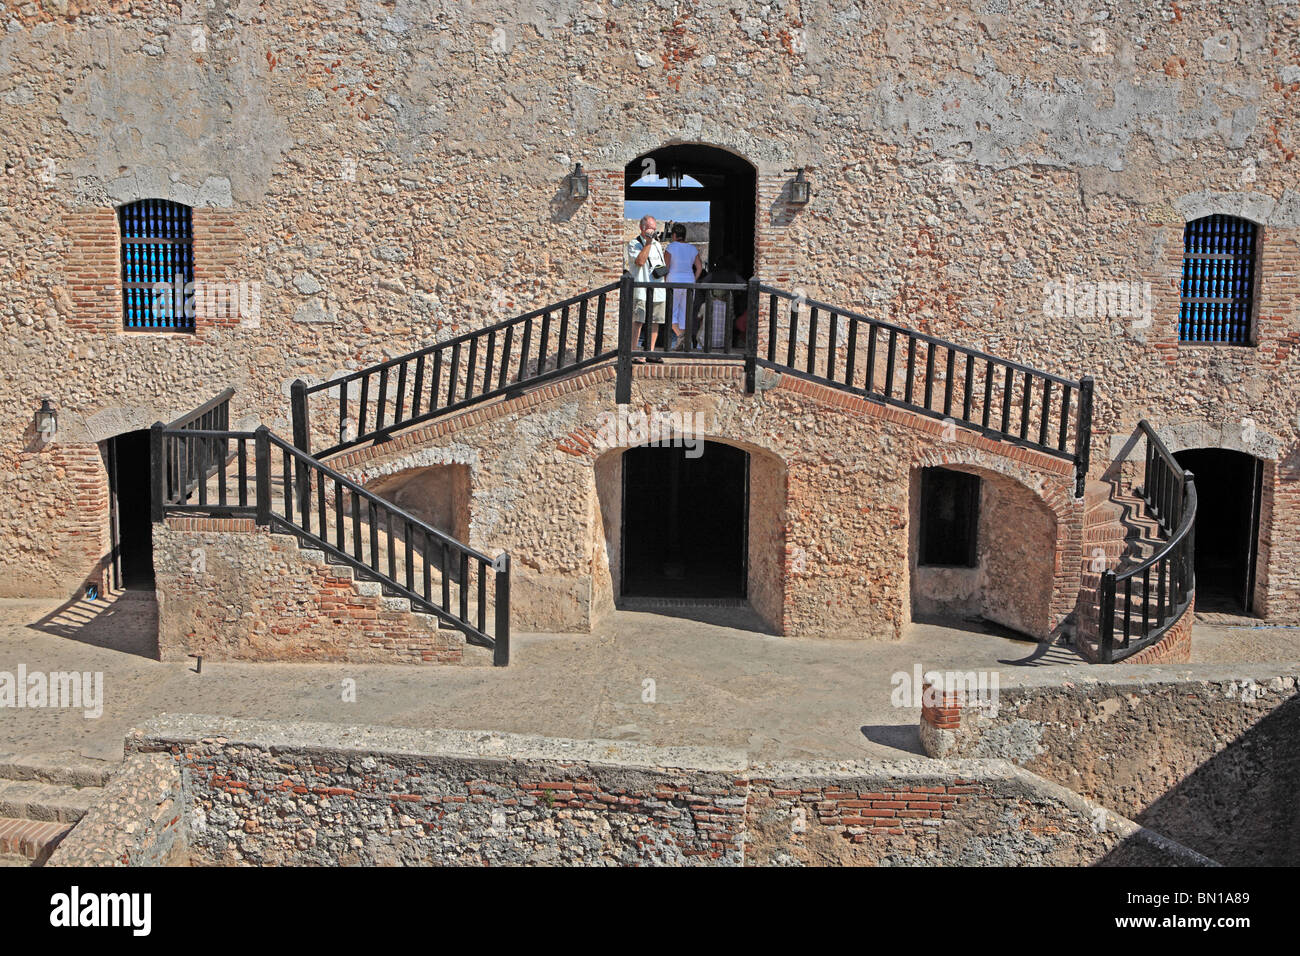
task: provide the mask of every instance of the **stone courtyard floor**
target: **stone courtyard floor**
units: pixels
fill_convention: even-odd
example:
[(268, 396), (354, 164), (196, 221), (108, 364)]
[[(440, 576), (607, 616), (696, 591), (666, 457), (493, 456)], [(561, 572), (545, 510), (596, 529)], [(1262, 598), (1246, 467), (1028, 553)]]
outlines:
[[(117, 600), (61, 606), (53, 600), (0, 599), (0, 671), (103, 671), (104, 715), (89, 720), (78, 710), (0, 708), (0, 753), (36, 753), (115, 761), (121, 758), (123, 737), (134, 724), (163, 712), (190, 713), (408, 727), (493, 730), (558, 737), (616, 739), (656, 745), (710, 745), (745, 749), (754, 760), (801, 758), (900, 758), (919, 754), (919, 706), (894, 707), (892, 675), (924, 670), (996, 670), (1003, 688), (1032, 671), (1036, 682), (1059, 672), (1063, 680), (1088, 668), (1070, 651), (991, 632), (992, 628), (917, 624), (897, 643), (789, 639), (754, 633), (747, 608), (617, 612), (592, 635), (517, 635), (509, 668), (328, 664), (256, 664), (205, 662), (197, 674), (193, 664), (152, 661), (153, 599), (129, 592)], [(1216, 615), (1193, 630), (1194, 663), (1300, 661), (1300, 628), (1260, 627), (1259, 622)], [(355, 680), (356, 702), (343, 702), (344, 680)]]

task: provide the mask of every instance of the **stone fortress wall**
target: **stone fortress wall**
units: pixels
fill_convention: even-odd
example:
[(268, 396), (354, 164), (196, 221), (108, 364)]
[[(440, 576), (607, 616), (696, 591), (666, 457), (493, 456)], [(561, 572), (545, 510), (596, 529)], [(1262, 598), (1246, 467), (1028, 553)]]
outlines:
[[(867, 6), (845, 0), (757, 9), (709, 1), (676, 13), (657, 5), (328, 2), (308, 16), (277, 0), (196, 6), (147, 1), (77, 6), (38, 2), (7, 8), (0, 44), (0, 117), (7, 131), (0, 225), (0, 320), (5, 324), (6, 400), (0, 404), (0, 460), (13, 500), (0, 518), (0, 594), (72, 595), (98, 574), (108, 547), (108, 490), (101, 442), (189, 410), (229, 385), (237, 388), (231, 424), (262, 422), (287, 435), (288, 383), (322, 379), (612, 280), (620, 270), (624, 165), (670, 141), (706, 143), (742, 156), (757, 169), (756, 267), (762, 279), (1061, 374), (1097, 376), (1094, 475), (1143, 416), (1157, 424), (1173, 446), (1244, 449), (1266, 461), (1257, 609), (1277, 622), (1300, 617), (1300, 497), (1295, 476), (1300, 195), (1293, 189), (1300, 43), (1295, 4), (1258, 2), (1224, 5), (1120, 2), (1096, 12), (1060, 3)], [(149, 197), (193, 205), (198, 279), (257, 288), (257, 314), (233, 315), (201, 302), (195, 335), (122, 332), (116, 206)], [(1261, 224), (1255, 347), (1179, 345), (1175, 326), (1183, 223), (1213, 212), (1239, 214)], [(1150, 314), (1051, 313), (1046, 290), (1067, 280), (1150, 284)], [(45, 394), (59, 405), (59, 434), (47, 445), (33, 434), (32, 415)], [(808, 166), (813, 198), (805, 208), (788, 203), (789, 167)], [(592, 174), (588, 199), (569, 200), (564, 178), (577, 160)]]

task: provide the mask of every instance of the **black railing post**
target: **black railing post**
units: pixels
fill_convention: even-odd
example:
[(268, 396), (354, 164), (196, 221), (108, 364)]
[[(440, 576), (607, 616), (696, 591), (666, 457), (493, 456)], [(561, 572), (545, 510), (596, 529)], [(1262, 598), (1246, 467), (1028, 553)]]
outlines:
[(1080, 499), (1084, 495), (1090, 459), (1090, 450), (1093, 410), (1094, 380), (1092, 376), (1084, 376), (1080, 382), (1079, 392), (1078, 425), (1076, 433), (1076, 478), (1075, 497)]
[(1100, 596), (1099, 648), (1099, 663), (1111, 664), (1113, 659), (1116, 585), (1116, 577), (1113, 570), (1108, 569), (1102, 573)]
[[(291, 384), (291, 406), (293, 437), (294, 446), (306, 455), (311, 456), (310, 441), (310, 427), (308, 409), (307, 384), (300, 379), (295, 379)], [(308, 475), (306, 467), (301, 461), (296, 461), (295, 474), (295, 490), (299, 501), (306, 501)], [(383, 411), (381, 398), (380, 416)]]
[(615, 399), (617, 404), (629, 404), (631, 400), (631, 368), (633, 297), (632, 277), (630, 273), (625, 271), (620, 281), (617, 370)]
[(508, 553), (502, 553), (493, 564), (495, 571), (495, 625), (493, 657), (493, 666), (507, 666), (509, 662), (510, 640), (509, 608), (510, 602), (510, 557)]
[(269, 524), (271, 517), (271, 474), (269, 428), (263, 425), (255, 430), (255, 454), (254, 458), (256, 497), (256, 524), (260, 526)]
[(757, 317), (760, 295), (760, 280), (755, 276), (748, 281), (746, 318), (745, 359), (745, 394), (753, 394), (755, 390), (756, 366), (758, 343), (758, 324)]
[(164, 509), (166, 478), (166, 461), (164, 451), (164, 423), (155, 421), (150, 430), (150, 460), (152, 480), (151, 495), (151, 522), (161, 522), (164, 518)]

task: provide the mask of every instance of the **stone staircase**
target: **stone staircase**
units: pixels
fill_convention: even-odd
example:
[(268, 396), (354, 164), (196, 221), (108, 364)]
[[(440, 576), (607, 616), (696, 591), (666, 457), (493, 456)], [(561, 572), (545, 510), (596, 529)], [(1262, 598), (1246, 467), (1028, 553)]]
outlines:
[(39, 754), (24, 755), (0, 754), (0, 866), (41, 866), (46, 862), (58, 844), (88, 810), (98, 802), (115, 769), (111, 764)]
[[(1166, 539), (1140, 494), (1134, 494), (1131, 484), (1121, 474), (1114, 477), (1089, 480), (1085, 488), (1084, 549), (1081, 585), (1076, 608), (1076, 647), (1087, 657), (1094, 659), (1100, 629), (1100, 589), (1103, 572), (1108, 569), (1120, 572), (1136, 565), (1152, 556)], [(1142, 602), (1142, 581), (1134, 579), (1132, 620), (1140, 621)], [(1121, 633), (1124, 614), (1124, 593), (1122, 588), (1116, 599), (1116, 633)]]

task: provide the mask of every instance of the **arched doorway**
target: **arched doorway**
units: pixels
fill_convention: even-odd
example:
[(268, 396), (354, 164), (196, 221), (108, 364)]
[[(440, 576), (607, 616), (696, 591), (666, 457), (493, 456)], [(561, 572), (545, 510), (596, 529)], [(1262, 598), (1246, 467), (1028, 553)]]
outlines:
[(748, 576), (749, 454), (740, 448), (704, 440), (693, 447), (643, 446), (629, 449), (623, 454), (622, 533), (622, 595), (630, 597), (683, 598), (746, 598)]
[(1193, 474), (1199, 504), (1195, 530), (1196, 610), (1250, 614), (1253, 610), (1263, 465), (1262, 461), (1244, 452), (1211, 448), (1180, 451), (1174, 455), (1179, 464)]
[(625, 217), (634, 220), (650, 213), (662, 224), (681, 221), (688, 225), (688, 240), (699, 245), (707, 267), (719, 265), (725, 257), (735, 258), (735, 267), (746, 280), (755, 273), (756, 168), (732, 152), (700, 144), (675, 144), (658, 148), (635, 159), (625, 167)]

